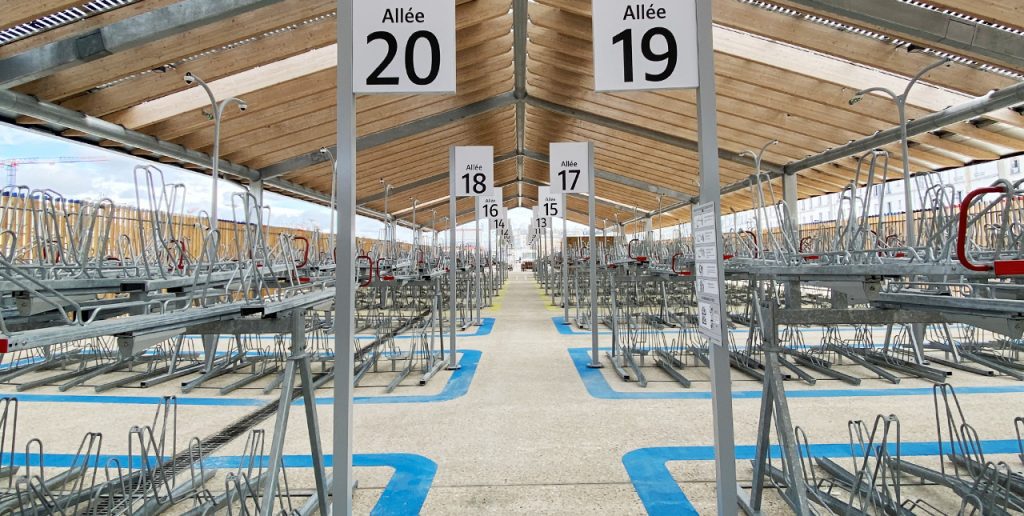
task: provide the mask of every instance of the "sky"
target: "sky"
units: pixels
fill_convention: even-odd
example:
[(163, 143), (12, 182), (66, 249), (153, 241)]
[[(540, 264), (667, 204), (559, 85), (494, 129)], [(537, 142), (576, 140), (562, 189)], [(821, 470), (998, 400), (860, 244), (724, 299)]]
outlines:
[[(57, 157), (99, 159), (106, 160), (100, 162), (25, 164), (17, 168), (17, 184), (27, 186), (32, 189), (51, 189), (70, 199), (89, 200), (111, 199), (115, 204), (136, 206), (134, 167), (138, 165), (155, 165), (164, 173), (164, 182), (168, 184), (183, 183), (186, 189), (185, 213), (194, 215), (204, 210), (209, 212), (211, 205), (212, 181), (210, 176), (168, 165), (137, 158), (121, 153), (0, 122), (0, 160), (20, 158), (52, 158)], [(270, 225), (304, 229), (322, 228), (326, 232), (330, 227), (331, 211), (326, 207), (266, 191), (263, 202), (270, 207)], [(232, 194), (243, 191), (243, 186), (223, 179), (218, 184), (218, 214), (221, 219), (232, 219)], [(359, 237), (378, 238), (382, 235), (383, 223), (366, 217), (357, 216), (356, 231)], [(530, 224), (530, 209), (516, 208), (509, 211), (509, 219), (515, 229), (524, 229)], [(412, 231), (401, 227), (397, 235), (399, 240), (411, 241)], [(0, 180), (7, 184), (7, 168), (0, 166)], [(571, 222), (572, 226), (584, 227)]]

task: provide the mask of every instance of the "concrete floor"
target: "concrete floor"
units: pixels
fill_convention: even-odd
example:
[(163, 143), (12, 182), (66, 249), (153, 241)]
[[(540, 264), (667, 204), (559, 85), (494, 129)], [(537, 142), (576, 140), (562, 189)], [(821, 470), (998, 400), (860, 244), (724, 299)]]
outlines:
[[(515, 273), (495, 307), (483, 315), (497, 318), (491, 335), (460, 339), (459, 347), (483, 352), (467, 394), (451, 400), (433, 403), (357, 404), (355, 408), (355, 453), (364, 454), (416, 453), (436, 463), (437, 470), (421, 512), (425, 514), (647, 514), (623, 464), (623, 456), (635, 449), (653, 447), (708, 446), (712, 444), (711, 407), (708, 399), (597, 399), (587, 391), (570, 358), (568, 349), (590, 346), (589, 335), (560, 335), (551, 319), (562, 312), (547, 305), (530, 274)], [(66, 402), (57, 403), (26, 399), (20, 407), (19, 444), (34, 436), (43, 439), (47, 453), (74, 453), (82, 434), (92, 429), (105, 432), (104, 453), (126, 453), (128, 428), (150, 422), (154, 406), (124, 403)], [(879, 413), (899, 415), (903, 442), (936, 440), (931, 393), (922, 395), (790, 398), (793, 422), (805, 428), (812, 443), (847, 443), (847, 421), (854, 419), (873, 420)], [(983, 440), (1012, 438), (1014, 416), (1024, 415), (1024, 391), (960, 396), (961, 406)], [(670, 461), (667, 468), (700, 514), (715, 514), (714, 462), (708, 460)], [(253, 410), (256, 406), (182, 405), (178, 417), (179, 450), (191, 436), (205, 436)], [(355, 468), (360, 487), (355, 494), (356, 513), (369, 514), (390, 478), (390, 468)], [(734, 400), (737, 445), (752, 445), (756, 438), (759, 399)], [(302, 408), (293, 407), (285, 454), (309, 454)], [(1021, 386), (1009, 378), (984, 378), (960, 372), (950, 380), (958, 386)], [(104, 396), (154, 396), (177, 393), (173, 384), (150, 389), (119, 389)], [(332, 411), (329, 403), (317, 404), (323, 441), (330, 453)], [(288, 470), (292, 489), (307, 490), (313, 485), (309, 469)], [(772, 489), (766, 495), (766, 514), (789, 513)], [(634, 384), (623, 384), (607, 367), (601, 372), (614, 390), (636, 392)], [(446, 375), (420, 391), (417, 387), (402, 387), (395, 394), (437, 393)], [(273, 398), (253, 390), (232, 394), (231, 399), (268, 400)], [(759, 385), (733, 372), (737, 390), (757, 390)], [(241, 439), (225, 447), (218, 455), (238, 455), (242, 450)], [(742, 483), (750, 483), (750, 464), (742, 461), (738, 466)], [(217, 397), (215, 391), (199, 391), (180, 398)], [(928, 387), (928, 383), (909, 379), (897, 387)], [(1020, 471), (1020, 460), (1007, 454), (1004, 458)], [(259, 426), (272, 433), (273, 417)], [(77, 389), (66, 394), (92, 394), (91, 389)], [(707, 391), (707, 384), (695, 383), (692, 390)], [(655, 391), (673, 390), (668, 384), (659, 383)], [(841, 388), (830, 383), (808, 389)], [(56, 388), (43, 388), (32, 394), (55, 392)], [(5, 395), (13, 394), (12, 386), (1, 386)], [(374, 379), (366, 385), (381, 385), (387, 380)], [(887, 384), (871, 383), (870, 388), (886, 388)], [(224, 483), (219, 479), (212, 483), (218, 491)]]

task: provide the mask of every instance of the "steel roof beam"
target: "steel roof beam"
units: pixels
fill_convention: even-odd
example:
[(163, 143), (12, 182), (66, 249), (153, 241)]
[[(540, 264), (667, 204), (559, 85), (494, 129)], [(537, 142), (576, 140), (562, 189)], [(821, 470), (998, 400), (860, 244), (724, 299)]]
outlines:
[(140, 46), (191, 29), (230, 18), (246, 12), (278, 3), (282, 0), (220, 0), (213, 2), (206, 0), (184, 0), (159, 9), (143, 13), (84, 34), (71, 36), (0, 60), (0, 88), (12, 88), (52, 74), (58, 71)]
[[(179, 161), (212, 170), (212, 156), (135, 131), (123, 127), (100, 119), (47, 102), (41, 101), (31, 96), (7, 90), (0, 90), (0, 109), (40, 120), (108, 140), (116, 141), (129, 147), (143, 150)], [(250, 181), (259, 179), (261, 174), (256, 170), (221, 159), (219, 168), (222, 172)]]
[[(698, 150), (697, 142), (644, 127), (632, 124), (606, 116), (566, 106), (531, 96), (527, 96), (526, 100), (527, 104), (555, 113), (648, 139), (695, 152)], [(750, 158), (735, 152), (719, 148), (719, 158), (754, 168), (754, 161)], [(782, 171), (781, 165), (770, 163), (762, 162), (762, 171)]]
[[(358, 137), (356, 144), (357, 151), (366, 150), (404, 138), (428, 131), (500, 108), (508, 106), (516, 102), (513, 92), (501, 94), (470, 104), (415, 120), (384, 130)], [(317, 149), (260, 169), (261, 176), (265, 179), (272, 178), (328, 161), (328, 157)], [(332, 155), (337, 155), (336, 146), (328, 147)]]
[[(644, 181), (621, 175), (616, 173), (594, 168), (595, 178), (597, 178), (613, 182), (637, 189), (649, 192), (653, 194), (672, 198), (689, 203), (693, 198), (691, 195), (665, 187), (648, 183)], [(531, 150), (527, 150), (523, 153), (528, 158), (545, 163), (549, 163), (549, 155)]]
[[(443, 172), (408, 183), (397, 186), (393, 186), (390, 191), (391, 196), (432, 184), (433, 183), (447, 180), (450, 176), (450, 172)], [(385, 196), (383, 192), (381, 192), (357, 200), (357, 204), (363, 204), (383, 200)], [(518, 155), (514, 152), (510, 152), (494, 158), (494, 164), (498, 164), (508, 160), (513, 159)]]
[[(891, 0), (788, 0), (792, 3), (833, 14), (902, 35), (908, 39), (916, 39), (923, 44), (932, 43), (970, 53), (990, 59), (995, 63), (1018, 69), (1024, 68), (1024, 38), (1011, 32), (953, 15), (903, 2), (895, 2)], [(1000, 20), (986, 20), (998, 24)]]

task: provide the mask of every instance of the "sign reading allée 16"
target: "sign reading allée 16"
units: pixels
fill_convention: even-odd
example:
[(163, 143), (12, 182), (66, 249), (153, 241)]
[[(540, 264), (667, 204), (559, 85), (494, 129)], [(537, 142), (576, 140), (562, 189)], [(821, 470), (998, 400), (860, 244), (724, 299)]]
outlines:
[(354, 23), (353, 32), (353, 83), (355, 93), (454, 93), (456, 88), (455, 4), (454, 0), (417, 0), (413, 1), (379, 0), (355, 0), (353, 6)]
[(647, 2), (634, 2), (619, 0), (592, 0), (595, 91), (604, 91), (694, 88), (698, 87), (698, 76), (696, 34), (696, 0), (658, 0)]

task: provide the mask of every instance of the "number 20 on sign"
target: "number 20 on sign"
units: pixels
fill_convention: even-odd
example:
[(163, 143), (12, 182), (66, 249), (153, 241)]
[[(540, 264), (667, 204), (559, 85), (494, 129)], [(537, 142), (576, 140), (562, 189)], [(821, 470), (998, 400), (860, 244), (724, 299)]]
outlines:
[(455, 0), (417, 0), (412, 2), (392, 0), (353, 0), (353, 39), (353, 84), (355, 93), (452, 93), (456, 90), (455, 39)]
[(696, 0), (655, 0), (644, 2), (617, 0), (592, 0), (595, 91), (606, 91), (697, 88), (698, 82), (696, 20)]

